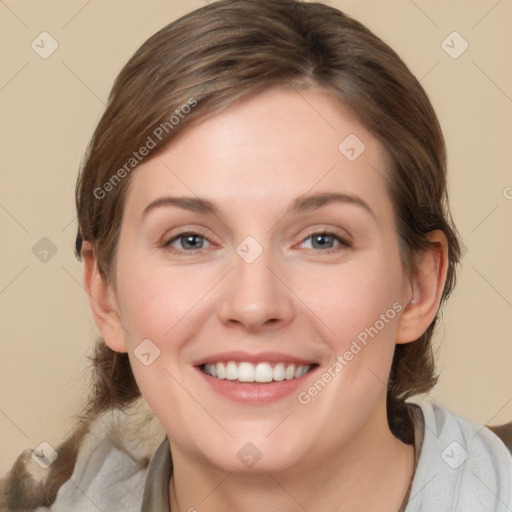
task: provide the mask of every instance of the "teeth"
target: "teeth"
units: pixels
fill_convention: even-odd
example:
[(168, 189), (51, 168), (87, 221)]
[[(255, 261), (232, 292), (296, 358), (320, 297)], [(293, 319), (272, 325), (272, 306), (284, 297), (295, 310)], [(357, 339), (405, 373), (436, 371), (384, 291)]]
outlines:
[(243, 362), (238, 365), (238, 380), (242, 382), (255, 382), (255, 370), (252, 364), (245, 362)]
[(255, 367), (254, 378), (255, 382), (271, 382), (273, 379), (273, 371), (271, 366), (267, 363), (260, 363)]
[(240, 382), (251, 382), (266, 383), (274, 381), (278, 381), (289, 380), (301, 377), (307, 373), (312, 367), (312, 365), (301, 365), (278, 363), (273, 367), (270, 363), (264, 362), (254, 365), (248, 362), (243, 362), (237, 363), (233, 361), (226, 362), (228, 363), (220, 362), (213, 364), (205, 364), (202, 369), (206, 374), (219, 379), (236, 380)]
[(273, 380), (277, 381), (281, 381), (285, 379), (285, 367), (284, 363), (279, 363), (274, 367), (273, 372)]
[(217, 374), (217, 378), (221, 379), (225, 379), (226, 377), (225, 367), (223, 363), (217, 363), (216, 366)]
[(286, 380), (290, 380), (294, 378), (295, 370), (295, 365), (288, 365), (285, 371), (285, 376)]
[[(237, 380), (238, 376), (238, 372), (237, 365), (233, 362), (228, 362), (227, 366), (226, 364), (226, 368), (225, 375), (227, 380)], [(223, 363), (218, 363), (221, 364)]]

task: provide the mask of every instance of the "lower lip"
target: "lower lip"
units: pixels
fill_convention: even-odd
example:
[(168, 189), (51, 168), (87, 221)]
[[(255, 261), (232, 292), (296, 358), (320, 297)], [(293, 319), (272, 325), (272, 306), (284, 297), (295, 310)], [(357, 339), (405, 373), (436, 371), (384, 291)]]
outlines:
[(220, 379), (206, 375), (199, 367), (197, 370), (205, 381), (213, 391), (227, 398), (237, 402), (250, 403), (266, 403), (273, 402), (288, 396), (297, 391), (299, 387), (303, 386), (306, 379), (310, 377), (319, 367), (315, 367), (303, 376), (289, 380), (275, 381), (268, 383), (242, 383), (225, 379)]

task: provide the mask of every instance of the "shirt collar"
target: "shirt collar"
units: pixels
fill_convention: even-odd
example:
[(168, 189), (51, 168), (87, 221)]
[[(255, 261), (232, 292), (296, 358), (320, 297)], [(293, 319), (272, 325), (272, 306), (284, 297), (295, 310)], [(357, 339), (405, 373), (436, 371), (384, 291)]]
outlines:
[(145, 484), (141, 509), (141, 512), (170, 512), (169, 497), (169, 484), (173, 468), (172, 460), (168, 438), (166, 436), (164, 441), (160, 444), (152, 458), (148, 467)]

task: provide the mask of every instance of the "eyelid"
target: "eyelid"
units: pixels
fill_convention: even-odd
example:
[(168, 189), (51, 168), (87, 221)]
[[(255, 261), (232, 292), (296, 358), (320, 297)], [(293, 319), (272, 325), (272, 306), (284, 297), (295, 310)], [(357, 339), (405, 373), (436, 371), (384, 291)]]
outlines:
[(205, 240), (209, 243), (212, 244), (212, 243), (209, 239), (209, 238), (198, 232), (191, 231), (187, 231), (185, 232), (181, 232), (175, 235), (168, 239), (165, 243), (166, 246), (168, 246), (173, 242), (182, 238), (184, 238), (190, 236), (196, 236), (201, 238)]
[[(179, 254), (189, 253), (187, 254), (197, 253), (201, 251), (210, 249), (213, 247), (221, 245), (213, 239), (215, 238), (205, 233), (205, 232), (201, 227), (191, 226), (181, 227), (166, 232), (160, 239), (158, 245), (163, 248), (171, 250)], [(173, 248), (171, 244), (177, 240), (188, 235), (196, 235), (206, 240), (210, 245), (210, 247), (196, 249), (187, 251)]]
[[(316, 227), (311, 229), (301, 236), (301, 241), (294, 246), (313, 254), (326, 256), (335, 254), (339, 255), (344, 251), (353, 248), (353, 242), (352, 237), (341, 235), (338, 231), (333, 228), (323, 228)], [(323, 248), (307, 247), (301, 247), (307, 240), (316, 235), (327, 235), (333, 237), (338, 244), (334, 243), (334, 247)]]
[[(183, 254), (192, 255), (221, 246), (222, 244), (216, 241), (214, 237), (206, 233), (202, 227), (192, 225), (190, 226), (182, 226), (166, 232), (160, 239), (159, 246), (172, 252), (179, 255)], [(306, 248), (310, 251), (327, 254), (331, 252), (336, 252), (348, 248), (353, 247), (353, 241), (352, 237), (346, 230), (332, 226), (317, 226), (306, 229), (302, 234), (300, 240), (294, 247), (299, 246), (314, 235), (328, 235), (333, 237), (339, 244), (338, 246), (325, 249), (317, 248)], [(206, 240), (211, 246), (187, 250), (175, 248), (171, 244), (179, 239), (190, 235), (196, 235)], [(340, 233), (341, 230), (344, 234)]]
[(352, 245), (354, 242), (352, 235), (347, 231), (343, 229), (333, 226), (326, 225), (322, 226), (321, 225), (305, 229), (305, 233), (300, 234), (302, 243), (306, 239), (316, 234), (328, 234), (333, 236), (346, 243), (347, 244)]

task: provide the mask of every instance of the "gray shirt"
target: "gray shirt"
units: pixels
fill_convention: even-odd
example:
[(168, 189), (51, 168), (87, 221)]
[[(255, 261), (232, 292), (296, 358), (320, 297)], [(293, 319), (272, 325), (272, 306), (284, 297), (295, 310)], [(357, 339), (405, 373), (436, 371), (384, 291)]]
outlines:
[[(416, 468), (410, 489), (402, 512), (512, 512), (512, 456), (500, 439), (487, 428), (460, 418), (441, 406), (429, 401), (417, 401), (417, 405), (411, 404), (415, 428)], [(172, 472), (172, 461), (168, 441), (165, 437), (154, 454), (147, 468), (142, 468), (125, 452), (116, 447), (107, 440), (99, 440), (80, 455), (71, 478), (60, 489), (55, 502), (50, 509), (40, 508), (37, 512), (100, 512), (169, 512), (169, 483)]]

